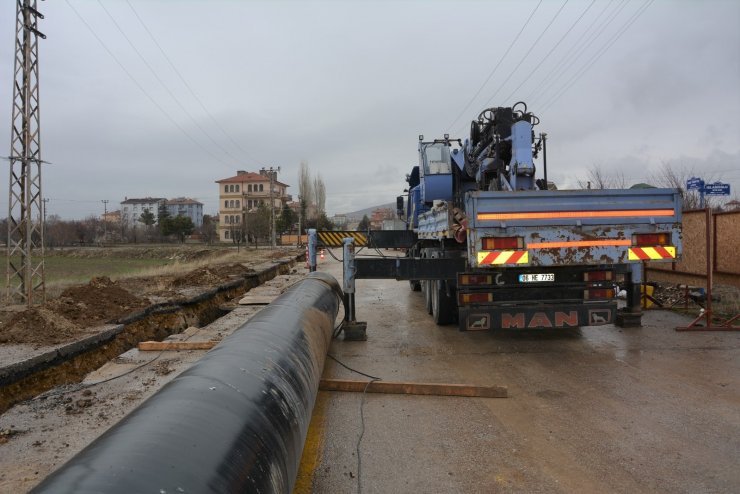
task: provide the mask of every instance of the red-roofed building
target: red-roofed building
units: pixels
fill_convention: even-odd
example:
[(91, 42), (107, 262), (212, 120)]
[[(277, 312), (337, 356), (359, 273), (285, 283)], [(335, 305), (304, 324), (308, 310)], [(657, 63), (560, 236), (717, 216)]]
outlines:
[[(245, 212), (256, 208), (262, 203), (268, 208), (270, 204), (270, 180), (269, 171), (263, 171), (256, 173), (239, 170), (235, 176), (215, 181), (219, 188), (219, 240), (227, 242), (231, 242), (230, 233), (234, 224), (240, 224), (244, 221), (243, 216)], [(276, 180), (276, 172), (273, 181), (273, 189), (272, 200), (277, 215), (279, 215), (283, 204), (293, 199), (287, 193), (288, 185)]]

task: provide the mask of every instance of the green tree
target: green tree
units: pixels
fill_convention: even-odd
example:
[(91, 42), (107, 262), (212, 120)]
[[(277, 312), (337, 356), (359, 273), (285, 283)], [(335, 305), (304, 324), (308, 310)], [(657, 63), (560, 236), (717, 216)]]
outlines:
[(177, 235), (181, 243), (184, 243), (186, 236), (192, 234), (195, 228), (195, 227), (190, 217), (181, 215), (176, 216), (178, 217), (172, 218), (170, 217), (166, 219), (163, 225), (164, 230), (161, 232), (165, 235)]
[(156, 220), (156, 219), (153, 213), (147, 208), (141, 213), (141, 214), (139, 218), (139, 222), (143, 223), (145, 226), (150, 227), (155, 224)]
[(296, 213), (285, 203), (282, 210), (280, 216), (276, 220), (276, 229), (277, 233), (282, 233), (291, 230), (293, 226), (298, 220)]
[(359, 223), (357, 229), (357, 231), (367, 231), (369, 228), (370, 224), (370, 220), (367, 215), (364, 215), (360, 222)]
[(269, 236), (270, 228), (270, 211), (265, 204), (261, 203), (259, 206), (247, 215), (247, 227), (246, 231), (247, 235), (253, 239), (256, 246), (259, 239), (265, 239)]

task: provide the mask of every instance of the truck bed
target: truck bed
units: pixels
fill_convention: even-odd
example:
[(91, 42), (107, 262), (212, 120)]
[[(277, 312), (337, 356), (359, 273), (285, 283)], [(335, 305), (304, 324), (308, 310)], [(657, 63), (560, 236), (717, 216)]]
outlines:
[[(628, 189), (624, 190), (583, 190), (506, 192), (478, 191), (466, 194), (466, 212), (469, 224), (468, 233), (468, 254), (470, 267), (482, 267), (518, 264), (532, 266), (591, 265), (622, 264), (646, 260), (671, 262), (680, 255), (681, 247), (680, 225), (681, 221), (681, 199), (676, 189)], [(523, 237), (523, 248), (510, 251), (484, 250), (481, 239), (486, 237)], [(670, 241), (661, 245), (634, 245), (633, 234), (655, 234), (666, 233)]]

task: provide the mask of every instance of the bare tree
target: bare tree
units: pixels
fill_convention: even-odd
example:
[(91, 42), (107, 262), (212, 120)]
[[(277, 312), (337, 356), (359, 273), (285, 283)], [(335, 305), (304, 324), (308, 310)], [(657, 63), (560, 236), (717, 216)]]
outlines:
[(586, 180), (578, 180), (579, 187), (583, 189), (620, 189), (627, 188), (627, 181), (623, 173), (620, 171), (610, 174), (603, 170), (602, 165), (593, 164), (589, 169)]
[(325, 185), (322, 179), (320, 174), (317, 174), (313, 182), (314, 202), (317, 211), (317, 215), (321, 215), (321, 213), (325, 213), (326, 191)]
[[(703, 174), (685, 166), (675, 165), (670, 162), (663, 161), (659, 170), (653, 177), (653, 180), (657, 186), (678, 189), (682, 197), (683, 210), (697, 209), (701, 207), (700, 195), (698, 191), (694, 190), (690, 191), (686, 189), (687, 180), (693, 177), (701, 176), (707, 184), (718, 179), (712, 174)], [(712, 196), (705, 196), (705, 206), (711, 208), (718, 202), (716, 198)]]
[(300, 163), (298, 183), (299, 183), (299, 197), (303, 200), (310, 206), (313, 202), (313, 186), (310, 172), (308, 164), (305, 160)]

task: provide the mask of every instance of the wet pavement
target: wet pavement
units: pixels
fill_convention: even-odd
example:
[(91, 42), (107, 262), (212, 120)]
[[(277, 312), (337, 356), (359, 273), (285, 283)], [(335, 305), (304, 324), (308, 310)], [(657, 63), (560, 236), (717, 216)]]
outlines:
[[(298, 492), (360, 492), (372, 493), (415, 492), (740, 492), (740, 332), (677, 333), (673, 327), (687, 324), (690, 318), (665, 311), (648, 311), (643, 318), (644, 328), (624, 329), (608, 325), (556, 332), (459, 332), (455, 326), (437, 327), (426, 313), (421, 293), (410, 291), (407, 281), (357, 280), (357, 319), (368, 323), (368, 342), (333, 341), (330, 353), (350, 367), (385, 380), (508, 386), (509, 398), (495, 399), (320, 392), (300, 475)], [(328, 359), (323, 377), (365, 379)], [(341, 279), (341, 265), (328, 257), (319, 267)], [(357, 445), (362, 430), (361, 407), (363, 401), (364, 429), (358, 466)]]

